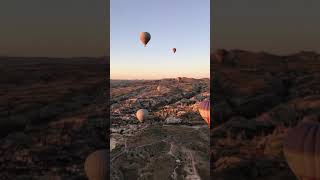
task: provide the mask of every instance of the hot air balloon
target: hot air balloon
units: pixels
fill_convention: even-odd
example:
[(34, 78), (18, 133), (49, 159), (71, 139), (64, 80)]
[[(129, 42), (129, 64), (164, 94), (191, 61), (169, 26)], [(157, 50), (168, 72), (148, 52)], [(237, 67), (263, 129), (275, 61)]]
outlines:
[(205, 120), (209, 127), (210, 127), (210, 102), (209, 100), (205, 100), (201, 102), (198, 107), (199, 112), (203, 119)]
[(304, 121), (296, 127), (292, 129), (288, 132), (284, 142), (284, 154), (289, 165), (294, 174), (301, 180), (320, 180), (320, 122)]
[(139, 121), (142, 122), (148, 117), (149, 113), (146, 109), (140, 109), (136, 112), (136, 116)]
[(176, 52), (176, 48), (174, 48), (172, 50), (174, 54)]
[(108, 151), (106, 150), (97, 150), (89, 155), (86, 159), (85, 162), (85, 172), (89, 180), (105, 180), (109, 178), (109, 174), (108, 172), (109, 168)]
[(141, 32), (140, 35), (140, 40), (144, 45), (146, 48), (147, 43), (150, 41), (151, 37), (150, 33), (146, 32)]
[(162, 92), (160, 91), (164, 88), (163, 87), (159, 85), (158, 87), (157, 85), (157, 91)]

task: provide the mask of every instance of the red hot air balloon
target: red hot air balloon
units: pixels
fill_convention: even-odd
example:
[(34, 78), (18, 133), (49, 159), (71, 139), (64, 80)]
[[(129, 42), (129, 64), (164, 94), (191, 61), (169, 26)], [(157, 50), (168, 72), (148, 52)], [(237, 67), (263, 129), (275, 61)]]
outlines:
[(298, 178), (302, 180), (320, 180), (320, 123), (316, 122), (310, 122), (305, 121), (307, 122), (303, 122), (296, 127), (290, 130), (287, 135), (285, 139), (284, 150), (284, 154), (291, 169)]
[(176, 48), (174, 48), (172, 50), (174, 54), (176, 52)]
[(199, 105), (198, 109), (200, 114), (204, 120), (205, 120), (209, 127), (210, 127), (210, 102), (209, 100), (205, 100), (203, 101), (199, 104)]

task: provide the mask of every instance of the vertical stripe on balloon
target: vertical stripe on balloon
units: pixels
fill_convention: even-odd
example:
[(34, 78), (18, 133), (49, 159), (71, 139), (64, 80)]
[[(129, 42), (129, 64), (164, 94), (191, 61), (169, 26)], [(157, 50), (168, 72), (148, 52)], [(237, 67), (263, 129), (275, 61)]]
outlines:
[(200, 103), (198, 109), (201, 116), (206, 122), (210, 127), (210, 101), (208, 100), (204, 100), (204, 101)]

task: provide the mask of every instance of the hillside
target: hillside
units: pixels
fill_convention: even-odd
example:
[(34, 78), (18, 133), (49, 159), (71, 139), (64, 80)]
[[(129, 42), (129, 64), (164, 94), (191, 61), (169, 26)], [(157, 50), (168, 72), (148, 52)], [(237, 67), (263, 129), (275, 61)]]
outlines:
[[(201, 117), (198, 111), (198, 105), (201, 101), (210, 97), (209, 88), (209, 79), (176, 78), (174, 79), (166, 79), (147, 81), (124, 81), (111, 83), (111, 134), (110, 138), (111, 142), (111, 175), (112, 179), (152, 179), (157, 180), (174, 179), (178, 180), (187, 179), (210, 179), (209, 158), (209, 129), (207, 125)], [(136, 118), (135, 113), (142, 108), (148, 110), (150, 114), (148, 119), (141, 123)]]
[(109, 128), (109, 122), (106, 116), (109, 111), (108, 106), (106, 106), (107, 98), (107, 86), (106, 79), (108, 78), (107, 69), (109, 60), (105, 58), (34, 58), (12, 57), (0, 57), (0, 68), (2, 75), (0, 78), (0, 127), (1, 131), (0, 152), (0, 175), (2, 179), (45, 179), (51, 176), (56, 176), (56, 179), (86, 179), (83, 168), (85, 158), (92, 152), (98, 149), (104, 149), (108, 147), (108, 140), (107, 136)]
[(282, 151), (283, 139), (286, 135), (288, 128), (296, 126), (303, 118), (310, 118), (315, 120), (319, 120), (320, 101), (320, 55), (314, 52), (301, 52), (285, 56), (278, 56), (263, 52), (251, 52), (239, 50), (224, 50), (220, 49), (215, 51), (211, 56), (211, 62), (213, 74), (212, 80), (213, 114), (213, 127), (211, 131), (211, 174), (215, 179), (232, 180), (236, 179), (241, 180), (275, 180), (290, 179), (295, 180), (296, 178), (289, 168)]

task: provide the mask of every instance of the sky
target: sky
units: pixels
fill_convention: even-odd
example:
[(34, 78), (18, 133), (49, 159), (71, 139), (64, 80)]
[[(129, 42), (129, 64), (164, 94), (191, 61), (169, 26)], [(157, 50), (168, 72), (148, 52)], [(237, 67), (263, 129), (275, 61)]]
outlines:
[(83, 56), (96, 57), (108, 55), (109, 51), (109, 35), (108, 31), (109, 23), (109, 4), (107, 0), (0, 0), (0, 56), (36, 56), (59, 57)]
[[(155, 36), (155, 29), (163, 29), (167, 37), (172, 36), (173, 32), (179, 31), (179, 35), (188, 35), (189, 30), (198, 33), (196, 37), (210, 36), (201, 32), (202, 26), (208, 20), (209, 2), (211, 6), (211, 49), (222, 48), (233, 49), (246, 49), (256, 51), (264, 51), (285, 54), (305, 50), (314, 50), (320, 52), (320, 20), (320, 0), (258, 0), (215, 0), (210, 2), (207, 0), (111, 0), (114, 7), (112, 11), (114, 23), (114, 32), (121, 32), (123, 37), (130, 36), (124, 33), (126, 29), (141, 31), (152, 31), (153, 39), (150, 43), (150, 48), (160, 48), (154, 40), (160, 36)], [(109, 55), (109, 32), (108, 28), (110, 24), (108, 15), (110, 10), (108, 0), (0, 0), (0, 56), (41, 56), (58, 57), (81, 56), (100, 56)], [(186, 42), (188, 38), (180, 38), (176, 34), (174, 38), (166, 39), (161, 36), (161, 41), (172, 42), (172, 39), (181, 39)], [(124, 40), (114, 37), (112, 43), (120, 44)], [(174, 20), (179, 20), (179, 27), (173, 26)], [(183, 32), (179, 28), (187, 25)], [(121, 48), (128, 49), (129, 43)], [(179, 47), (178, 52), (182, 51), (181, 47)], [(186, 46), (187, 42), (180, 46)], [(116, 25), (119, 29), (115, 31)], [(146, 24), (146, 28), (141, 27)]]
[[(198, 78), (209, 77), (210, 71), (210, 0), (115, 0), (111, 0), (110, 8), (110, 14), (111, 18), (110, 25), (110, 73), (111, 79), (156, 79), (182, 77), (187, 77)], [(140, 32), (149, 32), (151, 35), (151, 39), (145, 48), (138, 38)], [(170, 50), (175, 47), (177, 50), (175, 54)]]
[(320, 52), (320, 13), (319, 9), (320, 5), (320, 0), (257, 0), (216, 0), (211, 2), (211, 46), (212, 50), (219, 48), (234, 49), (241, 49), (255, 51), (264, 51), (279, 54), (289, 54), (304, 50), (309, 51), (315, 51)]

